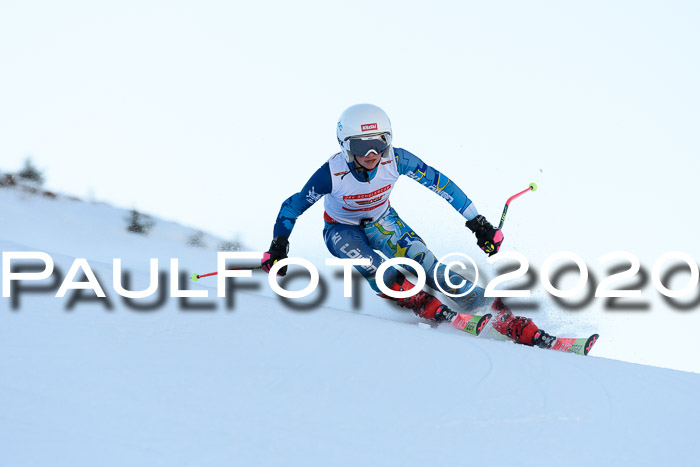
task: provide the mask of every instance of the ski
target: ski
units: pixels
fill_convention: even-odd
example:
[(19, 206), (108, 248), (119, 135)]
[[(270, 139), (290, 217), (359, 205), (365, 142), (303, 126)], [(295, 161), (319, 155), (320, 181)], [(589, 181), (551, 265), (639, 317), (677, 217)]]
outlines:
[[(600, 335), (594, 334), (587, 338), (570, 338), (566, 337), (556, 338), (550, 348), (542, 348), (545, 350), (552, 350), (580, 355), (587, 356), (598, 339)], [(461, 330), (469, 333), (475, 336), (479, 336), (486, 327), (491, 318), (490, 313), (482, 316), (466, 314), (459, 314), (451, 324), (455, 327)], [(525, 345), (505, 335), (501, 334), (491, 327), (489, 332), (484, 333), (481, 338), (500, 341), (509, 341), (519, 345)]]
[(458, 329), (476, 336), (479, 335), (489, 322), (492, 316), (491, 314), (477, 315), (458, 313), (451, 323), (452, 326)]
[[(525, 345), (506, 335), (501, 333), (493, 326), (486, 326), (491, 322), (493, 325), (491, 313), (478, 314), (462, 313), (457, 313), (450, 323), (454, 327), (460, 330), (476, 336), (480, 336), (487, 339), (498, 340), (507, 340), (521, 345)], [(594, 334), (589, 337), (579, 338), (559, 337), (555, 337), (550, 347), (537, 346), (542, 349), (571, 353), (583, 356), (587, 356), (599, 338), (599, 334)], [(509, 313), (510, 311), (500, 300), (489, 306), (488, 311), (502, 312), (505, 308)], [(481, 334), (487, 328), (489, 332)]]
[[(551, 347), (538, 347), (547, 350), (553, 350), (562, 352), (571, 353), (583, 356), (587, 356), (592, 348), (599, 338), (599, 334), (594, 334), (587, 338), (577, 338), (559, 337), (554, 340)], [(505, 335), (500, 333), (495, 328), (491, 327), (488, 332), (484, 333), (481, 338), (504, 341), (509, 341), (521, 345), (525, 345)]]
[(557, 338), (550, 349), (565, 352), (586, 356), (597, 341), (599, 337), (599, 334), (594, 334), (587, 338)]

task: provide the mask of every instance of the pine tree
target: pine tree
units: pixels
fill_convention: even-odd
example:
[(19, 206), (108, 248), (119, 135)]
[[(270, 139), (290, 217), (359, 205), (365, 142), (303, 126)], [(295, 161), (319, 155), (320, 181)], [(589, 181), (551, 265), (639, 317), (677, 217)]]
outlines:
[(154, 223), (149, 216), (145, 216), (136, 210), (132, 210), (130, 214), (130, 218), (126, 218), (129, 223), (127, 227), (127, 231), (131, 232), (136, 233), (147, 235), (154, 224)]
[(31, 181), (39, 185), (43, 185), (45, 179), (43, 173), (36, 168), (29, 157), (25, 161), (23, 169), (18, 173), (19, 177), (23, 179)]
[(242, 247), (240, 240), (236, 239), (231, 241), (227, 240), (220, 242), (218, 246), (218, 251), (229, 251), (231, 252), (240, 251)]
[(190, 236), (187, 241), (187, 245), (197, 247), (205, 248), (207, 246), (206, 245), (203, 240), (204, 232), (202, 231), (197, 231), (197, 232)]

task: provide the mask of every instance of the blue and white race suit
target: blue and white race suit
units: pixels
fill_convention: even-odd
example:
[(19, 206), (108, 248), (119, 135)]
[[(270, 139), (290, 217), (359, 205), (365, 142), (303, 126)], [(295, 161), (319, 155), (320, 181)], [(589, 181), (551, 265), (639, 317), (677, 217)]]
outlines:
[[(375, 276), (378, 267), (384, 259), (378, 252), (388, 257), (405, 257), (417, 261), (425, 270), (427, 284), (434, 289), (438, 289), (434, 279), (434, 270), (438, 267), (437, 277), (443, 290), (458, 294), (472, 287), (473, 283), (451, 271), (453, 284), (467, 281), (458, 289), (448, 286), (444, 279), (444, 265), (438, 265), (438, 260), (421, 239), (399, 216), (389, 203), (389, 196), (399, 176), (405, 175), (436, 193), (448, 202), (467, 220), (473, 219), (478, 213), (472, 202), (457, 184), (410, 152), (400, 148), (392, 148), (388, 158), (381, 159), (378, 165), (371, 171), (361, 170), (353, 163), (348, 163), (340, 152), (335, 154), (313, 174), (301, 190), (283, 202), (272, 235), (289, 237), (298, 217), (320, 199), (324, 198), (325, 217), (324, 239), (329, 251), (335, 256), (341, 258), (369, 258), (372, 265), (355, 267), (379, 294)], [(470, 294), (454, 300), (465, 310), (485, 303), (482, 288), (477, 286)], [(399, 271), (390, 267), (385, 273), (383, 279), (386, 284), (393, 284)]]

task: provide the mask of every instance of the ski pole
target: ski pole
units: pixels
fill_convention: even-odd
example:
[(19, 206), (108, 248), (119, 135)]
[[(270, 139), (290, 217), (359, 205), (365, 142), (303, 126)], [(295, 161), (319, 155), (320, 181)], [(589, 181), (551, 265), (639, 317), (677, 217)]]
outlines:
[(531, 183), (528, 188), (512, 196), (506, 201), (498, 229), (500, 230), (504, 223), (510, 202), (515, 199), (522, 195), (531, 190), (534, 191), (537, 189), (537, 185), (535, 183)]
[[(218, 271), (204, 274), (202, 274), (193, 273), (191, 276), (192, 281), (196, 282), (201, 278), (216, 275), (218, 274)], [(263, 265), (256, 265), (258, 266), (246, 267), (240, 267), (228, 269), (226, 270), (242, 270), (246, 269), (251, 270), (261, 269)]]

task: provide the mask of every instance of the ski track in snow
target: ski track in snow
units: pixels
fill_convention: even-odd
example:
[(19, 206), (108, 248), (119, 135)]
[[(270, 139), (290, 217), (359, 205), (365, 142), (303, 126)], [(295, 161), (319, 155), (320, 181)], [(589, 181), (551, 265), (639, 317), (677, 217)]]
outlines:
[[(689, 465), (696, 429), (700, 376), (594, 356), (584, 357), (516, 345), (508, 342), (473, 336), (445, 325), (429, 329), (417, 326), (419, 319), (365, 293), (362, 311), (352, 311), (349, 299), (342, 299), (342, 281), (331, 281), (327, 303), (311, 311), (294, 311), (284, 306), (267, 288), (235, 291), (235, 308), (229, 311), (217, 297), (215, 280), (187, 284), (191, 289), (208, 290), (214, 311), (186, 311), (175, 298), (153, 311), (131, 311), (111, 288), (111, 258), (122, 254), (130, 260), (133, 289), (148, 284), (147, 258), (159, 257), (162, 268), (170, 257), (179, 257), (183, 272), (210, 270), (215, 262), (215, 252), (183, 246), (190, 229), (163, 221), (151, 236), (142, 238), (114, 230), (126, 213), (107, 206), (88, 206), (68, 201), (22, 200), (0, 189), (0, 199), (20, 220), (6, 227), (0, 242), (4, 251), (34, 249), (49, 252), (64, 275), (75, 258), (85, 256), (114, 305), (111, 311), (95, 301), (78, 301), (71, 311), (66, 310), (67, 299), (54, 298), (52, 293), (21, 295), (19, 310), (11, 310), (8, 298), (0, 300), (0, 452), (6, 465), (135, 465), (162, 466), (227, 465), (513, 465), (513, 446), (528, 446), (529, 455), (518, 457), (518, 465), (542, 465), (542, 457), (603, 465)], [(71, 218), (107, 241), (103, 249), (91, 244), (83, 256), (84, 239), (74, 234), (57, 207), (71, 210)], [(42, 225), (23, 235), (40, 218)]]

